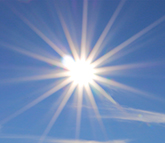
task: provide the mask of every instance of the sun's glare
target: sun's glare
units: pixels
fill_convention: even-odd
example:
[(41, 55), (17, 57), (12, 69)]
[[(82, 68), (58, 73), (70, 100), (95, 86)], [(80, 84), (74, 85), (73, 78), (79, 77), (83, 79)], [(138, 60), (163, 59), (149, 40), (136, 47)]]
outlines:
[(71, 78), (76, 84), (83, 85), (90, 83), (92, 81), (94, 74), (94, 70), (92, 66), (91, 67), (90, 63), (84, 60), (80, 59), (76, 61), (71, 57), (69, 56), (67, 56), (63, 58), (63, 63), (69, 71), (69, 74)]

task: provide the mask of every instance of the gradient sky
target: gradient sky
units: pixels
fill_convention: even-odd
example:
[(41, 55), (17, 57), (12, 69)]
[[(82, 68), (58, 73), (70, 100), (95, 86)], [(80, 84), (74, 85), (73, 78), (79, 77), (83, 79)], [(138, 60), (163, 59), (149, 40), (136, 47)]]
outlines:
[[(165, 143), (165, 40), (165, 0), (59, 0), (0, 0), (0, 142), (4, 143), (111, 143)], [(72, 84), (68, 84), (56, 92), (52, 92), (49, 97), (45, 99), (33, 106), (32, 104), (44, 94), (48, 94), (52, 88), (58, 87), (67, 77), (57, 78), (52, 77), (57, 73), (67, 71), (53, 62), (62, 64), (63, 58), (61, 52), (74, 57), (71, 49), (74, 47), (80, 55), (82, 42), (85, 46), (86, 56), (90, 56), (90, 54), (97, 45), (96, 54), (91, 61), (96, 61), (111, 51), (112, 55), (105, 59), (97, 68), (111, 67), (109, 71), (97, 74), (103, 78), (102, 82), (96, 79), (96, 82), (102, 90), (99, 93), (99, 88), (90, 87), (94, 99), (97, 106), (94, 106), (88, 96), (88, 92), (83, 89), (80, 128), (79, 130), (77, 126), (77, 117), (78, 101), (79, 97), (77, 88), (74, 90), (60, 114), (47, 133), (45, 133), (52, 118), (57, 112), (61, 104), (64, 100), (71, 85)], [(117, 102), (118, 106), (103, 96), (105, 92)], [(83, 40), (83, 33), (85, 36), (85, 43)], [(100, 37), (102, 34), (102, 41)]]

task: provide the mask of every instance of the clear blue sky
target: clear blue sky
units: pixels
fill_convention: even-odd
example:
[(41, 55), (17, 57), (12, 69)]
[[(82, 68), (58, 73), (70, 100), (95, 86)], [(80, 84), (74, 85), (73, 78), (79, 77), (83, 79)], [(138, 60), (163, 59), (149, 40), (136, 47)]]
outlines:
[[(91, 141), (94, 143), (165, 143), (165, 35), (165, 0), (70, 0), (1, 0), (0, 3), (0, 143), (88, 143)], [(55, 76), (67, 71), (63, 67), (63, 60), (64, 54), (75, 57), (74, 48), (80, 56), (82, 44), (86, 52), (85, 57), (92, 57), (92, 63), (102, 72), (95, 74), (100, 77), (93, 80), (95, 84), (89, 84), (88, 89), (83, 88), (82, 103), (80, 105), (80, 97), (77, 86), (71, 93), (70, 98), (68, 92), (71, 90), (72, 82), (58, 88), (67, 77), (57, 77)], [(91, 89), (91, 93), (87, 91)]]

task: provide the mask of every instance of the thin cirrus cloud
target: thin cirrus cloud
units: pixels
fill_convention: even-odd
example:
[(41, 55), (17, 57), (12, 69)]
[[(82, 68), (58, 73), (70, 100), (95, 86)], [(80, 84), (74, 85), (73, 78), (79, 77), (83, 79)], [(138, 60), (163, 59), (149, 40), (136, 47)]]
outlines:
[(137, 109), (131, 108), (123, 108), (122, 112), (121, 110), (116, 110), (112, 108), (108, 110), (111, 110), (111, 114), (105, 114), (100, 117), (105, 118), (111, 118), (123, 120), (136, 121), (151, 123), (165, 123), (165, 114), (156, 112), (149, 111)]
[(53, 142), (53, 139), (51, 143), (128, 143), (128, 141), (126, 140), (113, 140), (104, 142), (92, 141), (78, 140), (54, 140)]
[[(85, 140), (68, 140), (56, 139), (48, 137), (45, 139), (45, 143), (127, 143), (130, 141), (128, 140), (113, 140), (102, 142), (95, 141), (89, 140), (91, 141), (87, 140), (89, 141)], [(31, 141), (29, 140), (33, 141), (31, 140), (35, 141), (40, 139), (40, 137), (38, 136), (22, 135), (0, 135), (0, 138), (7, 139), (13, 139), (26, 140), (26, 141), (28, 140)]]

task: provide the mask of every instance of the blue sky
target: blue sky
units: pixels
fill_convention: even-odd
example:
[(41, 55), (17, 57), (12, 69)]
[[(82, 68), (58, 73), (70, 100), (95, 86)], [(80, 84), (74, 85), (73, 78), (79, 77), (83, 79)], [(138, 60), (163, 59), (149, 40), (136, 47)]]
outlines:
[[(0, 142), (5, 143), (108, 143), (165, 143), (165, 138), (164, 134), (165, 130), (165, 57), (165, 1), (163, 0), (72, 0), (1, 0), (0, 3)], [(66, 56), (72, 56), (76, 62), (77, 55), (86, 59), (94, 66), (95, 73), (92, 79), (92, 81), (82, 87), (70, 80), (67, 74), (67, 70), (63, 62)]]

